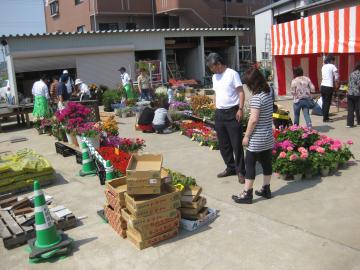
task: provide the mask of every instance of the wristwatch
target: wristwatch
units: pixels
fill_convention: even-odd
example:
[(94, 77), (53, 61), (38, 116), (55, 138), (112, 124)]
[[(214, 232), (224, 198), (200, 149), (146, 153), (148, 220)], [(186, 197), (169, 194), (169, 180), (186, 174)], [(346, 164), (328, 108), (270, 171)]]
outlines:
[(239, 109), (237, 109), (243, 111), (243, 108), (239, 107)]

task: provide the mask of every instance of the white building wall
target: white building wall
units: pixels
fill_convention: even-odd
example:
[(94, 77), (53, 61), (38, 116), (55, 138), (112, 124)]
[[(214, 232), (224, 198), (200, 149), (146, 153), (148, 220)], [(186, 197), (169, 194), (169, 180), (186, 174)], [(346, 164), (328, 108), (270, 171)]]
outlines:
[(133, 51), (131, 52), (110, 53), (98, 54), (93, 54), (77, 56), (76, 59), (76, 65), (78, 77), (82, 79), (85, 83), (89, 84), (94, 83), (98, 85), (102, 84), (114, 89), (118, 87), (120, 80), (120, 72), (117, 70), (121, 67), (125, 67), (127, 71), (133, 80), (135, 79), (135, 56)]
[(256, 60), (261, 62), (262, 58), (262, 52), (265, 52), (265, 37), (266, 33), (270, 34), (271, 36), (271, 30), (273, 18), (272, 15), (272, 10), (269, 10), (262, 13), (255, 15), (255, 26), (256, 46)]

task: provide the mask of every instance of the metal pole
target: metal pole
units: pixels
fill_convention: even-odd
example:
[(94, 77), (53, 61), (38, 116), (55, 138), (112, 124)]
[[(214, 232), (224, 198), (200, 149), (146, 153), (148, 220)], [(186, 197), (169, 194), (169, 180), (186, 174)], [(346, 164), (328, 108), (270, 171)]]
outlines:
[(225, 18), (226, 28), (228, 28), (228, 13), (227, 4), (227, 0), (225, 0)]
[(155, 8), (154, 1), (156, 0), (151, 0), (152, 8), (152, 21), (153, 27), (151, 28), (155, 29)]

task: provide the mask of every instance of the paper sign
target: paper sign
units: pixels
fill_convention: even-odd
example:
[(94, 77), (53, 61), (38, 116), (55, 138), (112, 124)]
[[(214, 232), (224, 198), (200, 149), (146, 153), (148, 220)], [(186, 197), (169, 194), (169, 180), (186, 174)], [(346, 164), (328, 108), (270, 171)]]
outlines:
[(213, 150), (214, 148), (214, 146), (212, 144), (210, 147), (210, 150)]
[(194, 135), (191, 139), (193, 142), (195, 139)]
[(149, 183), (152, 184), (157, 184), (157, 179), (149, 179)]
[(199, 145), (202, 146), (203, 144), (203, 142), (200, 142)]

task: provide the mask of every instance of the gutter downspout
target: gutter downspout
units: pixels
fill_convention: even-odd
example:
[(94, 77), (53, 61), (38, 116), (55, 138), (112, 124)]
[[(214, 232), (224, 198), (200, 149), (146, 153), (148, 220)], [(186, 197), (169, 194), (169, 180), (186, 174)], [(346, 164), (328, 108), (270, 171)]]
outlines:
[(154, 1), (156, 0), (151, 0), (152, 8), (152, 19), (153, 29), (155, 29), (155, 5)]
[(96, 33), (97, 29), (96, 14), (95, 5), (95, 1), (96, 1), (98, 0), (93, 0), (93, 8), (94, 14), (93, 12), (94, 18), (94, 30)]

